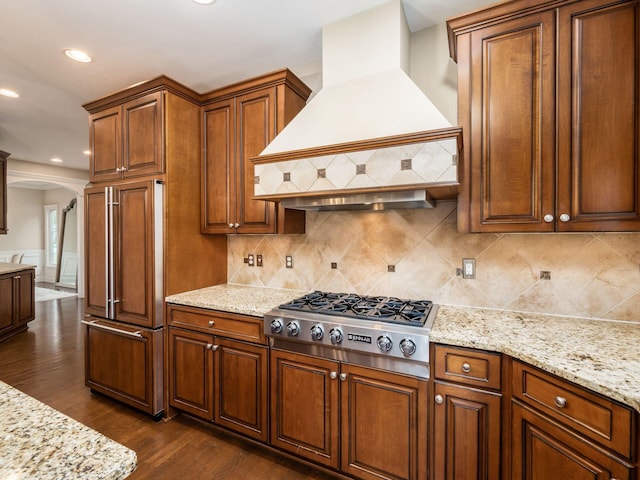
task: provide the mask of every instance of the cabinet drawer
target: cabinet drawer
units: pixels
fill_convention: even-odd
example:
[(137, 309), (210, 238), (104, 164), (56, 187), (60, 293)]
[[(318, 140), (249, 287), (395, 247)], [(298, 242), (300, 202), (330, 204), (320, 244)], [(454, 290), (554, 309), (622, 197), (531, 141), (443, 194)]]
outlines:
[(629, 458), (632, 456), (632, 413), (630, 409), (619, 405), (608, 399), (533, 367), (513, 361), (513, 396), (538, 409), (555, 419), (595, 441)]
[(266, 343), (263, 328), (263, 321), (261, 318), (229, 313), (210, 311), (203, 309), (187, 307), (177, 307), (169, 304), (167, 311), (168, 311), (168, 321), (170, 325), (193, 329), (216, 335), (262, 344)]
[(483, 388), (496, 389), (501, 389), (501, 355), (499, 354), (475, 350), (437, 345), (435, 345), (435, 379), (444, 380)]

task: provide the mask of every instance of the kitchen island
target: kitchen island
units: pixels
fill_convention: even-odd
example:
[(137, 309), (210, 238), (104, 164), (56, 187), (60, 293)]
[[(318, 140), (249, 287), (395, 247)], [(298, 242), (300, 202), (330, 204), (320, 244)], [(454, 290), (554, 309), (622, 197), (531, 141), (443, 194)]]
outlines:
[[(623, 322), (466, 307), (458, 307), (441, 305), (431, 331), (430, 341), (442, 344), (475, 348), (503, 353), (620, 402), (640, 412), (640, 355), (636, 346), (640, 343), (640, 323)], [(273, 308), (308, 292), (241, 285), (225, 284), (169, 296), (166, 302), (260, 317)]]
[(7, 479), (52, 480), (64, 479), (93, 480), (117, 480), (125, 478), (136, 469), (137, 459), (135, 452), (12, 387), (0, 381), (0, 478)]

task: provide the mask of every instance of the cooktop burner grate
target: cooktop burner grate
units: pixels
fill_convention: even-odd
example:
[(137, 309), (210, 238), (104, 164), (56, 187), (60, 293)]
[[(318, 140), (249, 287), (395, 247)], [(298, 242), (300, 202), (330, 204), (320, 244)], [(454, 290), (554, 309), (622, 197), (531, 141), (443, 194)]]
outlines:
[(328, 315), (336, 315), (353, 318), (382, 321), (390, 323), (417, 326), (423, 326), (433, 305), (431, 301), (423, 300), (407, 300), (394, 297), (374, 296), (363, 296), (355, 294), (315, 291), (279, 306), (283, 309), (298, 311), (305, 311)]

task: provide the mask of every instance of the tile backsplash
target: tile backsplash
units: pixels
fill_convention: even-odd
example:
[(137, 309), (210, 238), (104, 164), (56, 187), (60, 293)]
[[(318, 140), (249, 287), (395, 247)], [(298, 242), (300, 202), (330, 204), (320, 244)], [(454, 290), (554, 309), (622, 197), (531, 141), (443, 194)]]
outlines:
[[(456, 202), (441, 202), (433, 209), (392, 210), (381, 212), (307, 212), (307, 233), (303, 235), (233, 235), (228, 237), (228, 282), (232, 283), (304, 290), (345, 291), (371, 295), (390, 295), (404, 298), (431, 299), (434, 303), (507, 309), (543, 313), (633, 321), (640, 323), (640, 233), (530, 234), (461, 234), (456, 231)], [(476, 279), (464, 279), (456, 274), (456, 268), (462, 268), (462, 258), (476, 258)], [(263, 267), (249, 266), (243, 260), (248, 254), (263, 255)], [(285, 268), (285, 255), (293, 255), (293, 268)], [(540, 279), (540, 271), (550, 271), (550, 280)]]

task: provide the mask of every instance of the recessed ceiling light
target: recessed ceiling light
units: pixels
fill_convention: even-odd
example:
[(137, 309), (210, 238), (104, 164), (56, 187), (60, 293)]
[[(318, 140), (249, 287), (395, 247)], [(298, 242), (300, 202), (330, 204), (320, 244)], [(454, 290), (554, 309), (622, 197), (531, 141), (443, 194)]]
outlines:
[(209, 5), (214, 3), (218, 0), (192, 0), (196, 3), (203, 5)]
[(86, 52), (76, 49), (65, 49), (64, 52), (65, 55), (72, 60), (84, 63), (90, 63), (93, 59)]
[(91, 150), (84, 150), (83, 153), (85, 155), (89, 155), (91, 154)]
[(12, 90), (4, 88), (0, 88), (0, 95), (13, 98), (19, 98), (20, 96), (18, 93)]
[(63, 161), (62, 159), (55, 157), (56, 158), (51, 158), (50, 161), (56, 163), (62, 163)]

